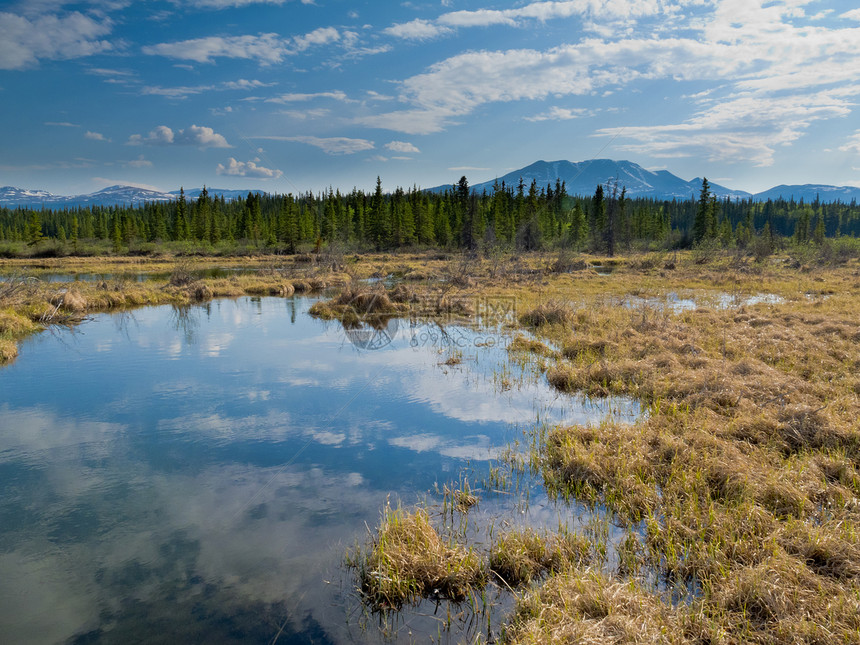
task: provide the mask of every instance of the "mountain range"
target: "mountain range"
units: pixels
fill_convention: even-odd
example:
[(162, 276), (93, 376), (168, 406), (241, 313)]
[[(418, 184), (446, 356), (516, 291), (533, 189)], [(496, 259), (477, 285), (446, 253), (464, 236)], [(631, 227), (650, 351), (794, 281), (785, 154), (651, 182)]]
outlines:
[[(604, 159), (595, 159), (589, 161), (573, 162), (562, 160), (550, 162), (540, 161), (492, 180), (471, 184), (471, 190), (478, 192), (492, 192), (496, 184), (516, 187), (521, 178), (527, 189), (533, 180), (541, 187), (563, 180), (568, 194), (588, 196), (593, 194), (597, 185), (612, 186), (617, 182), (618, 189), (626, 188), (627, 196), (672, 200), (697, 199), (702, 187), (702, 178), (685, 180), (665, 170), (650, 171), (633, 162)], [(38, 208), (71, 208), (82, 206), (134, 205), (145, 202), (171, 201), (178, 197), (179, 191), (166, 193), (129, 186), (112, 186), (91, 194), (71, 196), (58, 196), (45, 191), (24, 189), (7, 186), (0, 188), (0, 206)], [(860, 200), (860, 187), (812, 184), (798, 185), (782, 185), (754, 194), (710, 183), (710, 190), (720, 199), (752, 199), (758, 201), (781, 198), (807, 202), (820, 201), (827, 202)], [(227, 200), (245, 197), (251, 191), (207, 188), (210, 195), (223, 197)], [(198, 188), (185, 191), (187, 199), (196, 199), (202, 189)], [(452, 184), (427, 189), (435, 193), (450, 189)]]
[[(540, 187), (555, 183), (557, 179), (564, 182), (568, 194), (586, 196), (593, 195), (597, 185), (612, 186), (617, 182), (618, 189), (626, 188), (627, 196), (661, 199), (698, 199), (702, 186), (702, 178), (698, 177), (687, 181), (665, 170), (650, 171), (633, 162), (604, 159), (595, 159), (590, 161), (572, 162), (563, 160), (550, 162), (540, 161), (492, 180), (470, 185), (472, 190), (478, 192), (492, 192), (496, 184), (516, 187), (522, 177), (526, 191), (534, 179)], [(729, 188), (710, 182), (710, 191), (720, 199), (752, 199), (756, 201), (783, 198), (812, 202), (817, 198), (824, 202), (860, 200), (860, 187), (836, 186), (814, 184), (798, 185), (781, 185), (756, 194)], [(428, 189), (435, 192), (450, 189), (451, 184)]]
[[(135, 205), (146, 202), (160, 202), (176, 200), (180, 194), (179, 190), (166, 193), (132, 186), (117, 185), (89, 194), (70, 196), (55, 195), (43, 190), (30, 190), (7, 186), (0, 188), (0, 206), (36, 208), (69, 208), (93, 206)], [(224, 197), (227, 202), (237, 198), (245, 198), (249, 192), (263, 192), (258, 190), (241, 190), (206, 188), (210, 196)], [(185, 191), (186, 199), (197, 199), (203, 188), (197, 188)]]

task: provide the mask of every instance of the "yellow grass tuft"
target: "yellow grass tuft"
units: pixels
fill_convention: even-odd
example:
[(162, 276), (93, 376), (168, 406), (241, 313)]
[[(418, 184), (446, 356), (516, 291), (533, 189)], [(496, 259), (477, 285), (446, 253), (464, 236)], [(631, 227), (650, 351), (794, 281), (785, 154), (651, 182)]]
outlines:
[(486, 581), (486, 570), (481, 556), (474, 551), (442, 538), (432, 525), (426, 511), (419, 509), (412, 512), (386, 507), (373, 544), (366, 552), (359, 551), (348, 557), (348, 564), (357, 570), (361, 589), (368, 603), (376, 609), (396, 608), (424, 597), (432, 597), (463, 601), (473, 589), (483, 586)]

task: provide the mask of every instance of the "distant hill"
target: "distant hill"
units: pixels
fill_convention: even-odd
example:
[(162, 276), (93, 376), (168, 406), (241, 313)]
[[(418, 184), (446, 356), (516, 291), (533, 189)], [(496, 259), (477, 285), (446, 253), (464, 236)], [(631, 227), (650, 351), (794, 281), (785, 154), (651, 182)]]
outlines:
[[(136, 205), (145, 202), (160, 202), (177, 200), (180, 190), (167, 193), (131, 186), (115, 185), (93, 193), (73, 196), (59, 196), (40, 190), (29, 190), (8, 186), (0, 188), (0, 206), (34, 208), (51, 208), (56, 209), (95, 206)], [(256, 190), (255, 191), (207, 188), (210, 196), (217, 197), (224, 196), (225, 200), (230, 201), (237, 197), (244, 198), (250, 192), (263, 192)], [(185, 191), (186, 198), (190, 200), (197, 198), (202, 191), (202, 187)]]
[(763, 201), (782, 198), (788, 200), (800, 201), (802, 198), (805, 203), (810, 203), (818, 199), (822, 202), (831, 202), (840, 201), (847, 204), (855, 200), (860, 201), (860, 188), (848, 186), (837, 186), (814, 184), (805, 184), (803, 185), (781, 185), (754, 195), (755, 200)]

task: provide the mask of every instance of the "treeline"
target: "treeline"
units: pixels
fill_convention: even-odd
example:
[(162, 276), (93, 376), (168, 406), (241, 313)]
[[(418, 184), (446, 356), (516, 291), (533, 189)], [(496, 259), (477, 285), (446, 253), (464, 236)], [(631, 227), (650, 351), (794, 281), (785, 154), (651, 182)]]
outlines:
[(627, 197), (624, 188), (614, 184), (596, 187), (593, 197), (568, 196), (564, 183), (508, 186), (500, 183), (492, 193), (473, 193), (465, 179), (440, 194), (414, 188), (384, 193), (379, 179), (374, 192), (359, 191), (272, 195), (249, 193), (247, 198), (227, 201), (203, 190), (197, 199), (187, 199), (183, 193), (173, 202), (145, 203), (130, 207), (88, 207), (58, 210), (0, 209), (0, 240), (37, 246), (51, 240), (75, 247), (87, 241), (105, 241), (117, 252), (167, 242), (187, 242), (214, 248), (240, 244), (259, 249), (269, 248), (289, 252), (336, 243), (352, 248), (383, 250), (417, 246), (474, 249), (500, 247), (516, 249), (565, 248), (611, 254), (636, 248), (681, 248), (708, 243), (742, 247), (765, 235), (768, 239), (791, 238), (798, 242), (821, 242), (824, 238), (860, 235), (860, 206), (855, 204), (770, 200), (765, 202), (717, 200), (705, 179), (699, 200), (662, 200)]

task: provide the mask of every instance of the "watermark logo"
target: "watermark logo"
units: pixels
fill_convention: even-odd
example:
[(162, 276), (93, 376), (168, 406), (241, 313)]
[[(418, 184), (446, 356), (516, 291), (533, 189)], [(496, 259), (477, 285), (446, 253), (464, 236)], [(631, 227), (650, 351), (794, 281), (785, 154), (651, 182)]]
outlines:
[(385, 296), (380, 293), (370, 294), (360, 294), (350, 301), (342, 321), (348, 340), (358, 349), (364, 351), (375, 351), (391, 346), (399, 336), (405, 338), (412, 348), (427, 347), (462, 349), (469, 347), (488, 347), (503, 346), (507, 344), (507, 336), (501, 333), (502, 329), (517, 322), (517, 303), (514, 297), (476, 296), (444, 298), (433, 296), (420, 297), (412, 300), (404, 312), (395, 314), (381, 312), (375, 299)]

